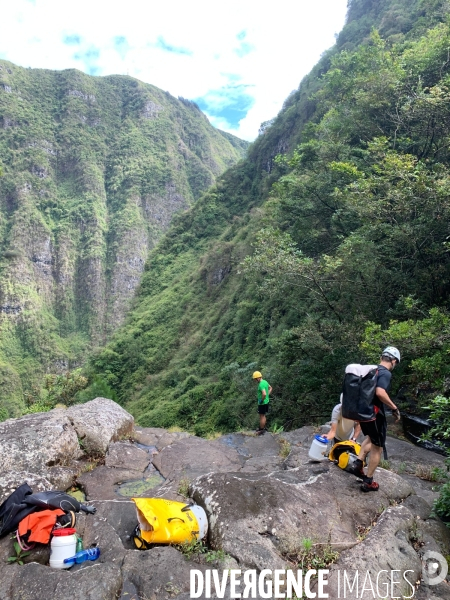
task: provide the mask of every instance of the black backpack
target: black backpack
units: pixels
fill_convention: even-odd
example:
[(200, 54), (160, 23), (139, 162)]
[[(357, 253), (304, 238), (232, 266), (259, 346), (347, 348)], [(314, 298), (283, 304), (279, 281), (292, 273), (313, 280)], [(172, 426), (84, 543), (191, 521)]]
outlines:
[(374, 405), (375, 392), (377, 384), (378, 369), (376, 365), (366, 365), (352, 364), (347, 366), (344, 378), (342, 393), (342, 416), (353, 421), (364, 422), (375, 420), (376, 416)]
[(21, 520), (30, 514), (34, 510), (30, 510), (30, 505), (26, 504), (25, 500), (28, 496), (32, 495), (33, 491), (27, 483), (24, 483), (11, 494), (0, 506), (0, 537), (1, 537), (16, 530)]
[(34, 512), (47, 509), (62, 509), (66, 514), (58, 518), (59, 524), (63, 526), (73, 526), (75, 518), (74, 513), (78, 512), (82, 510), (87, 513), (95, 514), (96, 508), (79, 503), (75, 498), (61, 491), (49, 491), (34, 493), (28, 484), (24, 483), (18, 488), (4, 501), (0, 507), (0, 537), (17, 530), (20, 521)]

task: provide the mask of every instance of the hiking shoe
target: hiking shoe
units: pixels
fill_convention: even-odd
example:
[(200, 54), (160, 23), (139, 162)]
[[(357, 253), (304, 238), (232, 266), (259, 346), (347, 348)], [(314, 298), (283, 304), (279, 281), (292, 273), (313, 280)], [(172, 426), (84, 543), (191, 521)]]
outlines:
[(361, 491), (366, 492), (374, 491), (378, 491), (379, 489), (379, 483), (375, 482), (369, 478), (366, 477), (361, 487)]
[(363, 469), (363, 463), (360, 459), (356, 459), (351, 467), (348, 467), (347, 471), (361, 479), (364, 479), (366, 476)]
[(261, 435), (265, 433), (266, 429), (265, 428), (263, 429), (258, 429), (255, 431), (255, 435)]

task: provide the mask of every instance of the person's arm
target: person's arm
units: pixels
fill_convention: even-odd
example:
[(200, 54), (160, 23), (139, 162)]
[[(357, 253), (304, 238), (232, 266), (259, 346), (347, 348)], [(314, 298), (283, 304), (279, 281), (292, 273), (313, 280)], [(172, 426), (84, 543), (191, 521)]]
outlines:
[(337, 426), (337, 422), (333, 422), (331, 425), (330, 431), (326, 434), (322, 436), (326, 438), (326, 439), (330, 440), (334, 439), (336, 432)]
[(264, 401), (266, 397), (267, 393), (266, 395), (266, 391), (264, 388), (261, 390), (262, 396), (262, 401)]
[(355, 422), (354, 426), (353, 439), (353, 440), (357, 441), (356, 440), (359, 436), (361, 433), (361, 427), (359, 422)]
[(269, 383), (269, 395), (272, 394), (272, 387)]
[(395, 415), (397, 422), (400, 418), (400, 413), (398, 409), (394, 403), (393, 403), (388, 394), (383, 388), (377, 387), (376, 390), (376, 394), (379, 399), (392, 410)]

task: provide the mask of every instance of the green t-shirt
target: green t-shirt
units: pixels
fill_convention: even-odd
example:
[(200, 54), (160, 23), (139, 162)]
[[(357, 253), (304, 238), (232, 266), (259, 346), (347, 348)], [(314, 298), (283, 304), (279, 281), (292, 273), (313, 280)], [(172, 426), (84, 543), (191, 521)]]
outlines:
[[(258, 404), (265, 404), (269, 403), (269, 386), (268, 382), (262, 379), (259, 384), (258, 387), (257, 398), (258, 396)], [(264, 401), (263, 398), (262, 389), (266, 391), (266, 395)]]

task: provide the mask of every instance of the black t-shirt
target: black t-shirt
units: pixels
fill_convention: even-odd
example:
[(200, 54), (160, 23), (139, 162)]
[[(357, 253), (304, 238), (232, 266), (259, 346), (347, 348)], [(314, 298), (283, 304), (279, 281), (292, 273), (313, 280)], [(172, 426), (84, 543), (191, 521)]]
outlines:
[[(391, 381), (392, 373), (385, 367), (379, 364), (378, 369), (377, 382), (376, 386), (382, 388), (388, 393), (389, 393)], [(384, 415), (384, 406), (385, 406), (377, 396), (375, 395), (374, 404), (379, 407)]]

